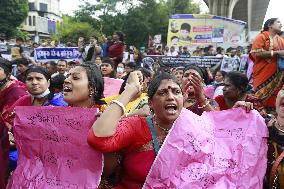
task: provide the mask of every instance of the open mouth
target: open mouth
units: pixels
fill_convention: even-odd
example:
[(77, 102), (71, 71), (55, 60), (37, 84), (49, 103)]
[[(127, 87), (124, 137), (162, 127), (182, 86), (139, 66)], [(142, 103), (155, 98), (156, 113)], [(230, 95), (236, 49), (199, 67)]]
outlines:
[(63, 91), (64, 92), (72, 92), (72, 89), (70, 87), (66, 86), (64, 86)]
[(165, 106), (165, 108), (166, 112), (173, 115), (174, 114), (176, 114), (178, 108), (177, 105), (173, 104), (169, 104)]

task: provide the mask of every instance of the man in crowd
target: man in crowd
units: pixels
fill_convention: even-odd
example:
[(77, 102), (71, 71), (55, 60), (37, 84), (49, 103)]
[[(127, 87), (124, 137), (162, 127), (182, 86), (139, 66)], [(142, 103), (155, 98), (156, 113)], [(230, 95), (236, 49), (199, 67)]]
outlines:
[(48, 71), (49, 74), (52, 75), (56, 73), (57, 71), (57, 66), (56, 62), (52, 61), (50, 61), (46, 63), (46, 67)]
[(15, 43), (14, 47), (11, 48), (11, 56), (12, 60), (19, 59), (17, 58), (22, 58), (23, 56), (23, 50), (22, 45), (24, 42), (24, 40), (23, 39), (19, 37), (20, 38), (16, 38), (16, 45)]
[(67, 74), (67, 70), (68, 64), (66, 60), (62, 59), (58, 61), (57, 64), (57, 73), (53, 74), (52, 77), (56, 77), (55, 76), (60, 74), (65, 76), (66, 78)]
[(20, 58), (15, 60), (14, 59), (13, 64), (16, 64), (17, 66), (18, 72), (19, 72), (17, 76), (16, 77), (19, 81), (24, 82), (25, 82), (26, 78), (26, 74), (29, 67), (28, 68), (29, 62), (26, 58)]

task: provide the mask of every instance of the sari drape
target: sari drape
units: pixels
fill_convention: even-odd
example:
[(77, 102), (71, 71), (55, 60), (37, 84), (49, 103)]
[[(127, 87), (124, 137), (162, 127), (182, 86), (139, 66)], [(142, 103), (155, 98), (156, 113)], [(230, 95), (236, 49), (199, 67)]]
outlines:
[(281, 37), (277, 35), (272, 39), (271, 33), (267, 31), (262, 31), (256, 38), (252, 46), (252, 49), (250, 53), (250, 57), (254, 63), (252, 76), (253, 80), (253, 85), (255, 92), (257, 98), (263, 101), (265, 107), (274, 108), (275, 106), (275, 100), (278, 93), (282, 86), (283, 72), (278, 70), (277, 61), (277, 56), (266, 58), (261, 58), (256, 56), (255, 53), (259, 52), (268, 51), (276, 51), (280, 49), (284, 49), (284, 41)]

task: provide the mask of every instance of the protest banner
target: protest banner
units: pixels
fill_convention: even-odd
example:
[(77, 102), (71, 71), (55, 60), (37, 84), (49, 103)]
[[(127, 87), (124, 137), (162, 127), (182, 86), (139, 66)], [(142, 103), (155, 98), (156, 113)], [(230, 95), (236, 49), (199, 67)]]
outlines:
[(19, 158), (17, 167), (12, 176), (8, 188), (13, 189), (18, 189), (22, 188), (31, 189), (37, 188), (44, 189), (68, 189), (91, 188), (96, 188), (99, 184), (103, 165), (102, 154), (97, 152), (88, 145), (87, 140), (87, 135), (89, 130), (96, 119), (96, 115), (97, 109), (62, 107), (16, 107), (16, 115), (14, 127), (14, 134), (19, 154)]
[(235, 48), (239, 46), (243, 46), (246, 44), (245, 35), (245, 29), (246, 23), (242, 21), (227, 18), (219, 16), (210, 15), (190, 14), (177, 14), (170, 16), (168, 28), (167, 44), (169, 47), (174, 46), (177, 50), (179, 46), (187, 46), (188, 50), (192, 51), (196, 49), (196, 47), (205, 47), (209, 45), (220, 46), (226, 49), (230, 47)]
[(267, 144), (268, 130), (263, 118), (254, 110), (249, 113), (242, 109), (235, 109), (226, 111), (210, 112), (206, 112), (201, 117), (188, 110), (183, 109), (181, 114), (175, 122), (173, 127), (160, 150), (158, 155), (155, 160), (144, 184), (144, 189), (172, 188), (187, 189), (234, 189), (238, 188), (247, 189), (262, 189), (264, 176), (266, 171), (267, 156)]
[(240, 59), (238, 58), (234, 58), (224, 57), (222, 61), (221, 68), (221, 70), (227, 72), (236, 71), (240, 71)]
[(36, 48), (35, 51), (35, 60), (38, 62), (45, 62), (53, 60), (58, 60), (62, 59), (69, 60), (77, 60), (81, 57), (81, 53), (78, 51), (78, 47), (58, 47), (56, 48)]
[(202, 56), (204, 57), (198, 56), (182, 56), (178, 57), (166, 56), (162, 56), (160, 59), (160, 66), (163, 67), (185, 67), (191, 65), (196, 65), (200, 67), (209, 67), (209, 68), (218, 64), (221, 64), (223, 59), (222, 57), (208, 56)]
[(104, 96), (107, 97), (115, 95), (118, 95), (119, 93), (120, 88), (124, 80), (120, 79), (116, 79), (112, 78), (104, 77)]

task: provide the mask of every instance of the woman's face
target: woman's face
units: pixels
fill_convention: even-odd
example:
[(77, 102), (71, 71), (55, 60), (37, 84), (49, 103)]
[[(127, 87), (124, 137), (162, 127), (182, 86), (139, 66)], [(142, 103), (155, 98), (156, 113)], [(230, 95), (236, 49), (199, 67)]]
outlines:
[(232, 82), (227, 78), (225, 78), (224, 83), (223, 94), (225, 98), (230, 99), (238, 99), (240, 96), (240, 92), (238, 88), (234, 86)]
[(271, 28), (277, 32), (281, 32), (282, 25), (280, 20), (278, 18), (271, 26)]
[(90, 90), (88, 78), (85, 68), (78, 66), (77, 66), (71, 69), (70, 70), (64, 82), (63, 88), (64, 96), (64, 100), (69, 104), (73, 106), (76, 106), (85, 107), (84, 105), (88, 104), (91, 100), (90, 95), (91, 91)]
[(4, 80), (7, 76), (5, 73), (3, 68), (1, 66), (0, 69), (0, 81)]
[(113, 68), (110, 64), (106, 63), (102, 63), (101, 66), (101, 71), (103, 76), (105, 77), (109, 77), (113, 71)]
[(222, 74), (220, 73), (222, 72), (217, 72), (215, 76), (215, 80), (218, 84), (219, 83), (224, 81), (224, 78)]
[(33, 95), (39, 95), (45, 92), (48, 88), (50, 84), (50, 83), (45, 77), (43, 74), (35, 72), (30, 72), (27, 76), (26, 81), (26, 83), (25, 81), (29, 93)]
[(101, 58), (99, 57), (98, 56), (95, 60), (96, 65), (100, 66), (102, 62)]
[[(184, 87), (189, 81), (190, 80), (192, 79), (193, 74), (197, 75), (199, 78), (199, 79), (203, 80), (202, 79), (200, 75), (197, 71), (193, 69), (188, 69), (190, 70), (186, 70), (184, 73), (182, 80), (182, 86)], [(194, 90), (193, 86), (189, 86), (188, 90), (187, 91), (188, 94), (192, 95), (194, 94)]]
[(276, 100), (276, 111), (278, 116), (282, 118), (284, 118), (284, 87), (282, 87), (282, 88), (278, 93)]
[(159, 87), (153, 97), (149, 102), (150, 107), (152, 108), (160, 123), (167, 124), (171, 124), (176, 120), (180, 113), (182, 109), (183, 105), (183, 97), (181, 89), (178, 84), (177, 84), (172, 80), (167, 80), (162, 80)]

